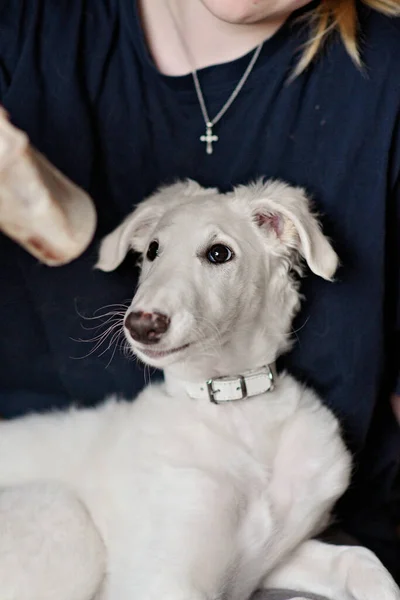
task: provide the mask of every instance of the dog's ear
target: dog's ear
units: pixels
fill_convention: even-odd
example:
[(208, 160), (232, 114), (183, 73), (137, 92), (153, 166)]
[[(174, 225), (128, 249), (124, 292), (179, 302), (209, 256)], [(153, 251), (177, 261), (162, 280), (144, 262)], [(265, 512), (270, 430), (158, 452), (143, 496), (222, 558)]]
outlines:
[(110, 272), (117, 268), (122, 262), (130, 249), (140, 253), (144, 252), (148, 239), (158, 222), (168, 210), (186, 202), (188, 196), (202, 196), (215, 193), (215, 189), (205, 189), (191, 179), (161, 188), (150, 197), (144, 201), (114, 230), (103, 239), (100, 246), (99, 257), (95, 267), (103, 271)]
[(155, 224), (159, 215), (156, 206), (151, 206), (150, 201), (146, 201), (129, 215), (125, 219), (122, 223), (102, 240), (99, 251), (99, 257), (95, 267), (103, 271), (108, 272), (115, 270), (122, 262), (130, 249), (143, 253), (143, 243), (151, 226)]
[(278, 181), (271, 181), (264, 184), (255, 185), (251, 190), (250, 206), (253, 218), (257, 225), (267, 234), (274, 237), (277, 243), (276, 247), (287, 255), (296, 251), (304, 258), (313, 273), (327, 280), (332, 280), (339, 263), (338, 258), (330, 243), (321, 230), (320, 224), (310, 208), (310, 203), (303, 189), (290, 186)]

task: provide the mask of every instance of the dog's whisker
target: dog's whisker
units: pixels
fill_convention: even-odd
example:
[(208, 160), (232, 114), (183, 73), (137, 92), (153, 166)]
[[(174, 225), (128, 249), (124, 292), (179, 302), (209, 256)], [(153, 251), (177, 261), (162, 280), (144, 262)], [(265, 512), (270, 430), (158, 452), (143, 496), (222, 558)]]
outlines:
[(129, 343), (125, 337), (124, 338), (121, 343), (122, 350), (124, 357), (129, 358), (130, 358), (135, 355), (134, 354), (132, 349)]
[(115, 331), (114, 331), (110, 339), (107, 347), (103, 350), (101, 352), (99, 355), (100, 357), (104, 355), (113, 345), (116, 340), (117, 340), (119, 336), (123, 335), (123, 332), (119, 329)]
[[(107, 329), (96, 336), (89, 339), (72, 339), (77, 342), (90, 343), (94, 344), (93, 348), (85, 355), (80, 357), (72, 357), (78, 359), (82, 359), (87, 358), (97, 352), (111, 335), (111, 341), (115, 341), (114, 337), (117, 333), (119, 337), (119, 335), (123, 335), (122, 322), (118, 321), (111, 324)], [(110, 342), (107, 347), (98, 355), (101, 356), (113, 345)]]
[(102, 351), (99, 355), (100, 356), (104, 355), (114, 344), (118, 338), (122, 335), (122, 332), (120, 330), (116, 330), (112, 335), (109, 340), (107, 347), (104, 349)]
[[(100, 330), (98, 334), (86, 339), (81, 338), (73, 340), (77, 342), (95, 345), (90, 350), (85, 356), (74, 358), (82, 359), (87, 358), (101, 349), (104, 344), (109, 340), (108, 345), (97, 355), (101, 357), (114, 346), (110, 359), (107, 364), (106, 369), (110, 365), (115, 355), (116, 349), (116, 343), (123, 334), (123, 319), (129, 304), (129, 300), (125, 303), (117, 303), (103, 306), (95, 311), (93, 316), (89, 317), (79, 315), (86, 321), (103, 321), (92, 327), (87, 327), (81, 323), (81, 328), (86, 331), (93, 331)], [(101, 314), (95, 314), (102, 311)], [(116, 310), (108, 310), (113, 308)]]
[(86, 321), (97, 321), (101, 319), (108, 318), (117, 317), (121, 317), (121, 318), (125, 315), (126, 311), (107, 311), (109, 312), (96, 316), (86, 317), (82, 316), (80, 317)]
[(85, 325), (81, 324), (80, 325), (83, 330), (88, 331), (93, 331), (100, 328), (105, 326), (111, 322), (117, 320), (117, 321), (122, 323), (122, 318), (124, 315), (124, 313), (120, 314), (122, 315), (117, 314), (110, 316), (107, 320), (92, 327), (86, 327)]
[(130, 300), (127, 300), (121, 303), (115, 303), (107, 305), (102, 306), (95, 310), (93, 314), (96, 315), (99, 311), (107, 309), (115, 308), (117, 309), (118, 308), (127, 310), (131, 302)]
[[(130, 302), (128, 299), (125, 303), (116, 303), (102, 306), (98, 308), (93, 312), (92, 316), (88, 316), (82, 313), (78, 308), (75, 301), (75, 310), (78, 316), (85, 321), (90, 320), (95, 320), (101, 318), (109, 313), (119, 311), (124, 312), (128, 309)], [(103, 314), (97, 314), (101, 311), (105, 311)], [(116, 310), (109, 310), (114, 309)]]
[(286, 335), (290, 336), (292, 334), (294, 335), (300, 332), (307, 324), (310, 319), (310, 315), (309, 317), (308, 315), (303, 324), (296, 329), (291, 329), (291, 332), (288, 334)]
[[(110, 365), (113, 359), (118, 348), (120, 348), (120, 345), (118, 341), (118, 335), (117, 335), (112, 353), (110, 358), (105, 368), (107, 369)], [(123, 333), (124, 332), (119, 332), (119, 334)], [(110, 343), (111, 345), (111, 342)]]
[(102, 339), (103, 338), (105, 339), (111, 332), (120, 327), (122, 331), (122, 326), (121, 322), (118, 321), (110, 325), (106, 330), (91, 338), (86, 339), (80, 338), (71, 338), (73, 341), (85, 343), (93, 343), (98, 341)]
[[(150, 381), (150, 370), (149, 365), (145, 364), (144, 373), (145, 386), (146, 385), (148, 385)], [(147, 372), (147, 376), (146, 378), (146, 374)]]

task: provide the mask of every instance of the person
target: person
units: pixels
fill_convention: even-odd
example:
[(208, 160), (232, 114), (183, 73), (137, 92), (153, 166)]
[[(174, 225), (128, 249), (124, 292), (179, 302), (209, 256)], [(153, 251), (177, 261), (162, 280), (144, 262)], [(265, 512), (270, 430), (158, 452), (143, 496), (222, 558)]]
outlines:
[(342, 261), (334, 285), (309, 277), (304, 282), (305, 304), (295, 327), (296, 345), (282, 363), (296, 376), (314, 387), (341, 421), (346, 442), (356, 458), (352, 487), (337, 507), (337, 520), (343, 530), (374, 551), (394, 574), (400, 565), (400, 549), (390, 517), (390, 500), (400, 452), (400, 433), (389, 398), (400, 393), (400, 243), (400, 28), (398, 0), (297, 0), (3, 0), (0, 9), (0, 100), (15, 123), (55, 165), (94, 197), (98, 213), (98, 228), (92, 245), (78, 260), (54, 270), (41, 265), (4, 235), (0, 240), (1, 311), (0, 370), (0, 413), (4, 418), (76, 404), (94, 405), (113, 392), (132, 399), (146, 381), (143, 367), (129, 360), (103, 334), (132, 296), (138, 273), (132, 256), (113, 274), (94, 271), (99, 240), (116, 226), (133, 207), (161, 184), (186, 176), (223, 191), (258, 178), (277, 178), (307, 188)]

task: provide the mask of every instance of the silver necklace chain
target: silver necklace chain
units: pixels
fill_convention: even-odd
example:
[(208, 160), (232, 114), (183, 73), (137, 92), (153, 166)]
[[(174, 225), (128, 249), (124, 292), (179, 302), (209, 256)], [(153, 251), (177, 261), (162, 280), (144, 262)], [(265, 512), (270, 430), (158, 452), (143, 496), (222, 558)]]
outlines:
[(196, 68), (192, 71), (192, 75), (196, 92), (205, 124), (206, 126), (206, 133), (200, 137), (200, 141), (205, 142), (207, 154), (213, 154), (213, 143), (219, 140), (218, 136), (213, 133), (213, 128), (221, 119), (230, 107), (244, 86), (258, 58), (264, 43), (261, 43), (256, 49), (244, 73), (227, 101), (213, 119), (210, 119), (206, 106), (199, 80)]
[(213, 144), (219, 140), (219, 137), (213, 133), (213, 127), (220, 121), (232, 104), (242, 89), (255, 65), (263, 46), (264, 42), (257, 46), (251, 59), (246, 69), (232, 93), (226, 102), (214, 118), (210, 119), (205, 102), (203, 93), (200, 84), (197, 71), (194, 66), (194, 62), (189, 48), (181, 32), (171, 8), (168, 3), (170, 15), (175, 29), (190, 66), (193, 80), (198, 100), (206, 128), (206, 133), (198, 139), (206, 144), (206, 150), (207, 154), (213, 154)]

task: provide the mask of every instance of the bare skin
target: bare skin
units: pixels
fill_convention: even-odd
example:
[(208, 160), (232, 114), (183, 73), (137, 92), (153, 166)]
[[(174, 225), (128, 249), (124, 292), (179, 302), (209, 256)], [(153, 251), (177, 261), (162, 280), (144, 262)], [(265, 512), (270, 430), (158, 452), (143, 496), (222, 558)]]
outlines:
[(263, 41), (273, 36), (293, 11), (308, 4), (310, 0), (139, 0), (143, 24), (149, 48), (156, 65), (162, 73), (173, 76), (184, 75), (192, 71), (193, 67), (198, 69), (215, 64), (231, 61), (247, 53)]

